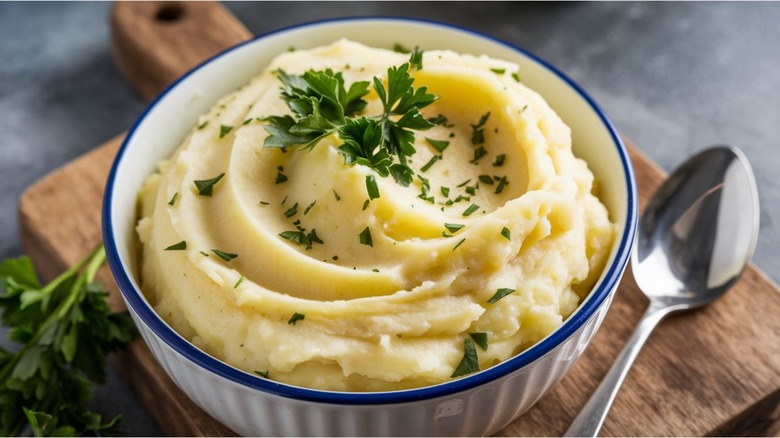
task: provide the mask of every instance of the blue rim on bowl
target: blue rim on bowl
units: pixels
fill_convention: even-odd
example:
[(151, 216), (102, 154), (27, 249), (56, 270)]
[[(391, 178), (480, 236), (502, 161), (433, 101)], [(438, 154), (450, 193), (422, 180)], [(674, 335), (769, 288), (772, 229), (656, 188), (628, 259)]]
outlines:
[[(102, 209), (103, 238), (109, 266), (127, 303), (142, 321), (171, 348), (192, 362), (226, 379), (253, 389), (300, 400), (338, 404), (393, 404), (440, 397), (460, 392), (503, 377), (539, 359), (574, 333), (591, 317), (616, 286), (628, 261), (635, 234), (638, 214), (635, 177), (626, 148), (613, 125), (604, 112), (584, 90), (571, 79), (545, 61), (519, 47), (477, 31), (444, 23), (414, 18), (355, 17), (314, 21), (291, 26), (260, 35), (248, 41), (227, 49), (198, 65), (166, 88), (144, 111), (129, 131), (117, 154), (108, 177)], [(407, 23), (420, 23), (473, 35), (506, 47), (531, 59), (562, 80), (586, 101), (608, 130), (620, 157), (628, 191), (625, 224), (614, 261), (607, 269), (603, 279), (571, 317), (550, 335), (521, 353), (485, 370), (456, 380), (420, 388), (385, 392), (362, 392), (358, 393), (327, 391), (293, 386), (262, 378), (237, 369), (205, 353), (179, 335), (158, 316), (135, 286), (120, 259), (112, 224), (113, 189), (119, 166), (138, 127), (156, 105), (181, 82), (198, 70), (227, 54), (259, 39), (305, 27), (341, 22), (354, 22), (362, 20), (376, 20)]]

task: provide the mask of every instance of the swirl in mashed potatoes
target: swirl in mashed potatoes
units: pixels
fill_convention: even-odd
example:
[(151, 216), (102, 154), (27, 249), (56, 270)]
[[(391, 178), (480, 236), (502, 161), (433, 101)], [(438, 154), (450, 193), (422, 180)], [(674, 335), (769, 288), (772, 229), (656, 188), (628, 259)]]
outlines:
[[(542, 98), (519, 81), (517, 64), (447, 51), (426, 51), (424, 68), (412, 72), (415, 87), (425, 86), (440, 99), (422, 110), (425, 117), (439, 117), (440, 124), (415, 135), (415, 152), (409, 163), (416, 176), (407, 188), (363, 165), (347, 164), (337, 148), (343, 143), (335, 133), (310, 150), (265, 148), (267, 117), (291, 113), (280, 93), (279, 68), (292, 75), (325, 68), (341, 72), (347, 84), (386, 77), (388, 68), (406, 62), (409, 56), (344, 40), (324, 47), (283, 53), (247, 85), (221, 100), (195, 127), (170, 159), (162, 162), (140, 191), (140, 219), (136, 228), (142, 245), (142, 289), (157, 312), (179, 333), (210, 354), (242, 370), (303, 387), (349, 391), (383, 391), (431, 385), (449, 380), (464, 357), (464, 346), (473, 338), (480, 369), (485, 369), (522, 351), (554, 331), (572, 313), (602, 273), (615, 233), (607, 211), (593, 193), (594, 179), (585, 162), (572, 155), (570, 130)], [(380, 196), (368, 199), (366, 177), (374, 174)], [(377, 110), (378, 96), (370, 91), (365, 114)]]

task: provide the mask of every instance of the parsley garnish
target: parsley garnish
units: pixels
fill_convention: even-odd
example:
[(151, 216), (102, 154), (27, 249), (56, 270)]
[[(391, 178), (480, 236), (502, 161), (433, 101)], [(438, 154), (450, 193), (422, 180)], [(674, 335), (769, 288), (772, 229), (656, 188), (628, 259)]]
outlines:
[(299, 226), (297, 231), (285, 231), (279, 234), (279, 236), (286, 239), (305, 246), (306, 250), (310, 250), (312, 248), (312, 244), (315, 243), (323, 244), (324, 242), (317, 236), (315, 228), (308, 233), (307, 234), (305, 229)]
[(340, 201), (341, 199), (340, 195), (334, 190), (336, 189), (331, 190), (333, 191), (334, 196), (336, 200), (336, 201)]
[(372, 200), (380, 197), (380, 195), (376, 180), (373, 175), (366, 175), (365, 181), (367, 192), (370, 200)]
[(436, 162), (442, 159), (442, 155), (434, 155), (425, 165), (420, 168), (420, 172), (425, 172), (431, 168)]
[(305, 319), (305, 315), (295, 312), (288, 321), (288, 324), (292, 325), (296, 325), (297, 322)]
[(207, 126), (209, 122), (207, 119), (206, 121), (205, 121), (199, 125), (197, 127), (198, 130), (201, 130)]
[(32, 263), (27, 257), (3, 260), (0, 264), (0, 314), (9, 340), (20, 344), (11, 351), (0, 349), (0, 436), (15, 436), (21, 433), (28, 424), (31, 429), (29, 433), (39, 436), (92, 435), (118, 434), (121, 417), (117, 416), (104, 423), (100, 414), (87, 409), (92, 383), (103, 384), (106, 378), (106, 355), (123, 347), (138, 335), (127, 312), (113, 313), (106, 302), (107, 291), (93, 279), (105, 259), (105, 252), (102, 246), (47, 285), (41, 285)]
[(296, 202), (293, 206), (284, 212), (284, 216), (289, 218), (290, 217), (291, 217), (298, 213), (297, 212), (298, 207), (298, 203)]
[(465, 227), (466, 226), (462, 224), (452, 223), (445, 223), (444, 225), (446, 229), (452, 233), (454, 233)]
[(372, 237), (370, 231), (369, 227), (366, 227), (359, 235), (359, 239), (360, 243), (368, 246), (373, 247)]
[(166, 252), (168, 250), (185, 250), (187, 246), (185, 241), (181, 241), (181, 242), (171, 245), (165, 248)]
[(453, 247), (452, 251), (454, 251), (465, 242), (465, 240), (467, 239), (463, 238)]
[(491, 164), (495, 167), (499, 167), (503, 165), (506, 158), (506, 154), (500, 154), (498, 155), (497, 155), (493, 163)]
[(488, 347), (488, 340), (487, 333), (483, 332), (472, 332), (468, 334), (474, 341), (483, 351), (487, 351)]
[(198, 190), (199, 195), (204, 196), (212, 196), (213, 186), (218, 182), (224, 177), (225, 173), (224, 172), (213, 178), (205, 180), (195, 180), (194, 183)]
[(480, 159), (487, 154), (487, 152), (483, 145), (482, 147), (481, 145), (476, 149), (474, 151), (473, 159), (469, 162), (475, 164), (476, 164), (479, 159)]
[(288, 177), (280, 171), (279, 170), (275, 179), (275, 184), (279, 184), (287, 181), (288, 179)]
[(500, 194), (506, 186), (507, 185), (509, 184), (507, 178), (504, 176), (502, 176), (495, 191), (495, 194)]
[(223, 138), (232, 131), (233, 127), (231, 126), (225, 125), (221, 125), (220, 127), (220, 131), (219, 138), (221, 139)]
[(470, 215), (479, 209), (479, 205), (475, 204), (471, 204), (462, 214), (464, 216), (468, 216)]
[(445, 197), (448, 197), (449, 195), (450, 190), (449, 187), (443, 186), (441, 186), (440, 189), (441, 194)]
[[(416, 153), (413, 146), (415, 130), (425, 130), (435, 126), (421, 115), (420, 109), (434, 102), (438, 97), (427, 92), (427, 86), (416, 89), (412, 86), (414, 80), (408, 72), (409, 62), (397, 67), (390, 67), (387, 72), (387, 86), (377, 77), (373, 77), (373, 86), (382, 104), (382, 113), (376, 116), (355, 118), (355, 114), (363, 110), (368, 103), (362, 98), (368, 93), (369, 81), (354, 82), (347, 91), (342, 75), (329, 70), (321, 71), (308, 71), (301, 76), (288, 75), (280, 69), (278, 75), (282, 84), (282, 98), (286, 101), (294, 116), (272, 116), (263, 120), (270, 122), (265, 128), (269, 134), (263, 146), (283, 148), (297, 146), (307, 149), (313, 148), (320, 140), (334, 133), (344, 142), (338, 149), (345, 158), (345, 164), (360, 164), (371, 168), (384, 177), (392, 175), (398, 183), (407, 186), (411, 183), (413, 173), (406, 163), (407, 157)], [(419, 55), (413, 55), (413, 61)]]
[(258, 375), (265, 378), (268, 378), (269, 374), (269, 372), (268, 370), (264, 371), (255, 370), (254, 372)]
[(477, 354), (474, 342), (470, 339), (466, 338), (464, 341), (464, 355), (463, 357), (451, 376), (453, 378), (479, 371), (479, 366)]
[(477, 145), (485, 143), (484, 132), (484, 127), (490, 115), (490, 112), (486, 112), (488, 113), (483, 114), (480, 119), (476, 125), (470, 125), (472, 129), (471, 140), (473, 145)]
[(490, 70), (495, 73), (500, 75), (505, 73), (506, 69), (504, 68), (491, 68)]
[(444, 140), (437, 140), (426, 137), (426, 141), (437, 150), (442, 153), (448, 146), (450, 141)]
[(498, 301), (504, 297), (516, 291), (514, 290), (516, 289), (506, 288), (501, 288), (497, 290), (497, 291), (487, 302), (487, 303), (492, 304)]
[(315, 200), (307, 206), (304, 210), (303, 215), (307, 215), (310, 210), (314, 207), (317, 201)]
[(491, 176), (487, 175), (479, 175), (478, 180), (479, 178), (479, 181), (485, 184), (492, 185), (494, 184), (493, 178)]
[(227, 262), (231, 262), (230, 261), (238, 256), (237, 254), (227, 253), (217, 249), (210, 250), (222, 259)]
[(177, 193), (176, 191), (168, 203), (169, 206), (174, 206), (176, 200), (178, 195), (178, 191)]
[(242, 275), (236, 283), (235, 282), (234, 289), (238, 288), (238, 287), (245, 279), (246, 278)]
[(503, 227), (503, 228), (501, 231), (501, 235), (506, 238), (506, 239), (511, 241), (510, 232), (510, 231), (507, 227)]

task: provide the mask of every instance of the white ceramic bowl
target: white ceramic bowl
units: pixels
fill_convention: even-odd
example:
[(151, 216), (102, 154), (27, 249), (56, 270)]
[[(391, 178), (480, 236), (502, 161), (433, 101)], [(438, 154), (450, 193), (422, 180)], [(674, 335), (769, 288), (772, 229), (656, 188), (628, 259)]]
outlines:
[[(223, 52), (188, 73), (153, 102), (130, 131), (115, 160), (106, 188), (103, 212), (104, 240), (110, 265), (129, 310), (151, 350), (170, 376), (199, 406), (234, 431), (246, 435), (412, 435), (419, 436), (481, 435), (494, 433), (527, 410), (565, 375), (590, 341), (606, 313), (626, 265), (634, 237), (637, 220), (637, 200), (635, 179), (627, 152), (612, 124), (591, 98), (571, 80), (545, 62), (523, 50), (481, 34), (443, 24), (408, 19), (372, 18), (325, 21), (296, 26), (267, 34)], [(600, 185), (602, 199), (619, 227), (608, 265), (594, 290), (561, 327), (531, 348), (489, 369), (440, 385), (400, 391), (368, 393), (345, 393), (300, 388), (263, 379), (227, 365), (201, 351), (171, 329), (154, 311), (139, 289), (137, 246), (135, 242), (136, 198), (139, 187), (160, 160), (171, 155), (201, 114), (263, 69), (273, 57), (291, 47), (304, 48), (320, 46), (344, 37), (376, 47), (391, 47), (394, 43), (426, 49), (451, 49), (462, 53), (483, 54), (519, 63), (523, 82), (541, 94), (572, 130), (574, 153), (588, 162)]]

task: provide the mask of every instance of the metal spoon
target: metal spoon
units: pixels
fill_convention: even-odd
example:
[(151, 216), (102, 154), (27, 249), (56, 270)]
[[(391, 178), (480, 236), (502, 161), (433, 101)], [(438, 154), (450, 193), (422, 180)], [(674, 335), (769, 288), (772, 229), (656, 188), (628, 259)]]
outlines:
[(639, 289), (649, 298), (650, 303), (633, 334), (600, 385), (566, 432), (565, 436), (597, 436), (609, 409), (630, 367), (655, 326), (670, 313), (702, 307), (723, 295), (737, 280), (754, 252), (759, 228), (759, 204), (755, 181), (749, 162), (739, 149), (726, 146), (708, 148), (690, 158), (673, 172), (656, 193), (646, 208), (638, 226), (637, 243), (632, 254), (632, 271)]

